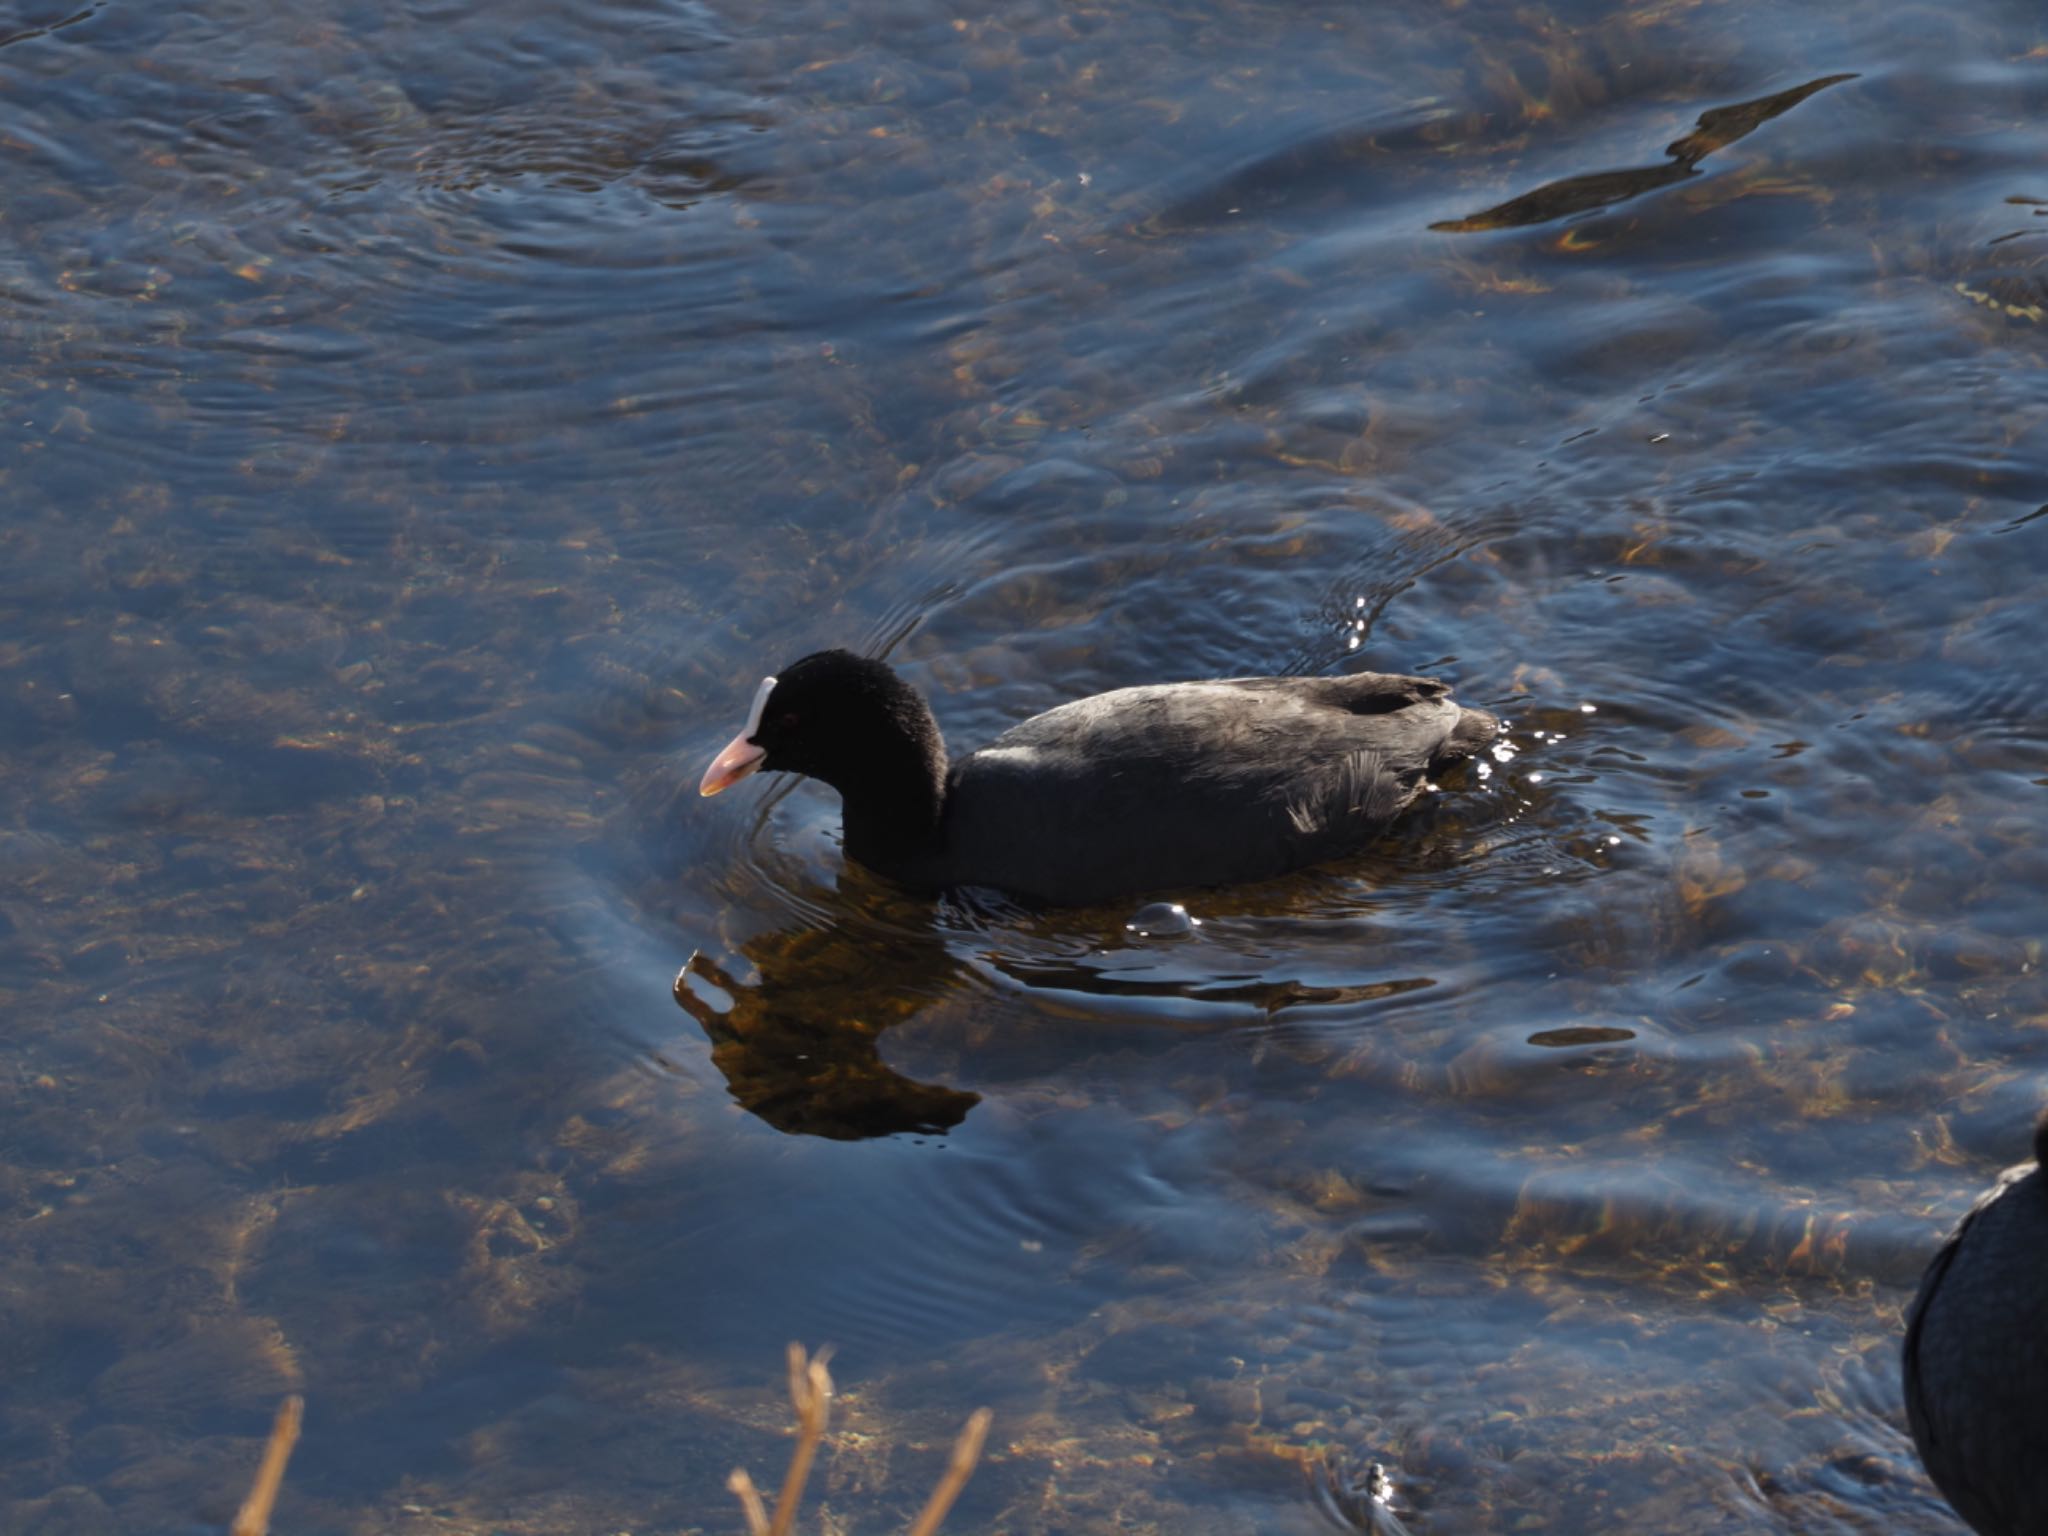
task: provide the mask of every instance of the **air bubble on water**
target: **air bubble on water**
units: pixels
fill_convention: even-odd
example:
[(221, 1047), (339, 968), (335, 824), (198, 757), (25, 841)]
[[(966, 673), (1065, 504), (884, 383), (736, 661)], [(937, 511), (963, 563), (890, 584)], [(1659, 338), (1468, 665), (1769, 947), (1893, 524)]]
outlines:
[(1200, 919), (1189, 914), (1183, 905), (1171, 902), (1154, 902), (1139, 908), (1125, 925), (1126, 931), (1146, 938), (1174, 938), (1190, 936), (1201, 923)]

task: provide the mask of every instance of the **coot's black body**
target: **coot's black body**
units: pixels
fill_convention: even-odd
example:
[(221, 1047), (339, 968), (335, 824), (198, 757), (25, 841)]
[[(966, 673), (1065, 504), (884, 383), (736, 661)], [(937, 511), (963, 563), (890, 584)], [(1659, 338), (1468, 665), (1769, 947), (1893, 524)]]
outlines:
[(1903, 1357), (1904, 1392), (1910, 1429), (1921, 1458), (1937, 1487), (1974, 1530), (1985, 1536), (2048, 1536), (2048, 1172), (2048, 1118), (2035, 1131), (2035, 1163), (2010, 1169), (1976, 1204), (1929, 1265), (1908, 1315)]
[(1493, 716), (1457, 705), (1436, 679), (1366, 673), (1334, 678), (1255, 678), (1128, 688), (1072, 702), (1030, 719), (949, 767), (939, 731), (922, 697), (882, 663), (830, 650), (804, 659), (763, 684), (752, 719), (706, 774), (703, 792), (714, 793), (757, 768), (807, 773), (841, 791), (847, 855), (899, 883), (926, 891), (973, 884), (1056, 905), (1103, 901), (1151, 891), (1257, 880), (1358, 851), (1413, 802), (1432, 773), (1479, 750), (1499, 732)]

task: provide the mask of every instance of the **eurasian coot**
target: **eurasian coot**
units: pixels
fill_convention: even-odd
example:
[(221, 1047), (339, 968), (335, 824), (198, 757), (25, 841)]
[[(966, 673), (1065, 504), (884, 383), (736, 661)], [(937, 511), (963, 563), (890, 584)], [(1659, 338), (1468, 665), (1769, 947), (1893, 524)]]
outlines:
[(1416, 799), (1432, 773), (1483, 748), (1500, 730), (1494, 716), (1452, 702), (1447, 685), (1434, 679), (1366, 673), (1325, 678), (1251, 678), (1126, 688), (1068, 703), (1026, 721), (949, 767), (943, 739), (923, 696), (883, 663), (838, 649), (806, 656), (760, 686), (745, 726), (703, 775), (701, 794), (714, 795), (760, 768), (808, 775), (840, 791), (847, 856), (901, 884), (926, 891), (973, 884), (1052, 904), (1092, 903), (1157, 890), (1258, 880), (1359, 850)]
[(1973, 1529), (1985, 1536), (2048, 1536), (2048, 1170), (2048, 1116), (2035, 1128), (2034, 1161), (2009, 1170), (1978, 1200), (1931, 1262), (1908, 1314), (1903, 1354), (1903, 1382), (1908, 1421), (1916, 1447), (1935, 1484)]

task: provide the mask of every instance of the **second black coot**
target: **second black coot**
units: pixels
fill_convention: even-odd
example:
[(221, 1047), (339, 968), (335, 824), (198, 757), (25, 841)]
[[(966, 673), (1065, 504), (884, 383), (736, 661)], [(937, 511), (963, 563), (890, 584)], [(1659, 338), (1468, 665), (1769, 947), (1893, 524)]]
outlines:
[(1980, 1536), (2048, 1536), (2048, 1170), (2048, 1116), (2035, 1129), (2034, 1162), (2010, 1169), (1977, 1202), (1929, 1264), (1908, 1314), (1903, 1353), (1903, 1385), (1909, 1427), (1923, 1463), (1939, 1490)]

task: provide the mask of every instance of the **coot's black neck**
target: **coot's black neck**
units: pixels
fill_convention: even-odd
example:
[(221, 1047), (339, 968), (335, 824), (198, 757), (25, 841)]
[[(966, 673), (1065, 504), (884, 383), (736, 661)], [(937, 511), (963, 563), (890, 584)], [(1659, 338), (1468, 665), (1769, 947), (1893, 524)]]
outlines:
[(858, 756), (836, 768), (829, 781), (842, 795), (845, 854), (856, 861), (886, 875), (899, 875), (937, 853), (948, 765), (942, 736), (922, 696), (907, 688), (892, 702), (886, 727), (865, 741)]

